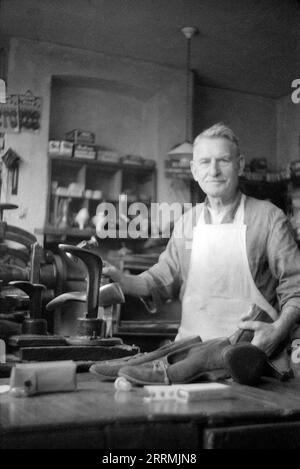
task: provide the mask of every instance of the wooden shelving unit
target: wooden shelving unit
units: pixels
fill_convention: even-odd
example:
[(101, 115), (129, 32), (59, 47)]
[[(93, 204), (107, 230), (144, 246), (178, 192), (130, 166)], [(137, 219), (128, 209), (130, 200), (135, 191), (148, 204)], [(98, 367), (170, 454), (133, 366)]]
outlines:
[[(49, 156), (49, 182), (46, 223), (42, 230), (37, 230), (37, 233), (64, 239), (70, 237), (86, 239), (95, 234), (95, 227), (92, 220), (96, 214), (97, 208), (101, 202), (111, 203), (115, 205), (117, 213), (120, 194), (127, 194), (127, 206), (134, 202), (141, 202), (148, 204), (156, 200), (156, 167), (152, 165), (139, 164), (112, 163), (104, 161), (58, 156)], [(89, 219), (84, 229), (79, 229), (75, 220), (75, 216), (81, 208), (87, 208), (89, 215)], [(73, 183), (81, 185), (82, 191), (78, 194), (69, 193), (68, 189)], [(101, 197), (87, 196), (87, 192), (92, 194), (96, 191), (101, 191)], [(61, 224), (62, 210), (67, 212), (65, 221)], [(118, 231), (117, 238), (126, 238), (124, 233)], [(112, 238), (116, 237), (112, 231)], [(60, 192), (63, 187), (64, 193)], [(109, 237), (109, 229), (107, 232)]]

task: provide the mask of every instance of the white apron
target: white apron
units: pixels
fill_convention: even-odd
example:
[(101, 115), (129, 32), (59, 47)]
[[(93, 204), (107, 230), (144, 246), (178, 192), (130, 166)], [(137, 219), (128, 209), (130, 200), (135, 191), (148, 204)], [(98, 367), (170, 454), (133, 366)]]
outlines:
[(237, 330), (239, 321), (249, 313), (254, 303), (264, 310), (276, 321), (278, 315), (277, 311), (270, 305), (257, 288), (252, 277), (247, 256), (246, 243), (246, 226), (244, 222), (244, 210), (245, 196), (243, 195), (233, 222), (228, 224), (206, 224), (204, 220), (204, 209), (200, 215), (199, 220), (193, 232), (193, 239), (189, 271), (186, 288), (182, 303), (182, 319), (176, 340), (182, 339), (192, 335), (199, 335), (203, 341), (220, 337), (228, 337)]

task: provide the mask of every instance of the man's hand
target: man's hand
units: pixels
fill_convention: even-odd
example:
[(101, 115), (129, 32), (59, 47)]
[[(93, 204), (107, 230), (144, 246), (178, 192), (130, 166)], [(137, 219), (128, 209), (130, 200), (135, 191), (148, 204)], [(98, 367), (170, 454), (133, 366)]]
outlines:
[(111, 264), (105, 261), (104, 260), (103, 265), (102, 274), (108, 277), (115, 282), (121, 283), (123, 275), (121, 271), (122, 270), (120, 270)]
[(102, 273), (113, 281), (119, 283), (120, 286), (125, 294), (131, 295), (137, 297), (148, 297), (151, 293), (148, 286), (146, 281), (142, 278), (137, 275), (133, 275), (123, 272), (120, 269), (105, 261), (104, 260), (103, 265)]
[(278, 321), (276, 321), (270, 324), (259, 321), (240, 321), (238, 327), (241, 329), (251, 330), (255, 333), (253, 339), (251, 343), (259, 348), (265, 352), (269, 357), (274, 352), (282, 341), (286, 338), (289, 331)]

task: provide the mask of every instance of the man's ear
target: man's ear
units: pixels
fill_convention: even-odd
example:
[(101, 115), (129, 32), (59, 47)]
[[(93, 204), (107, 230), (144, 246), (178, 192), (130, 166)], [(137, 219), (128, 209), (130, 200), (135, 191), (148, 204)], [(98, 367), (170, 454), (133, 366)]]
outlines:
[(192, 175), (194, 180), (197, 181), (196, 172), (196, 165), (195, 165), (193, 160), (191, 160), (190, 163), (190, 167)]
[(238, 160), (238, 175), (241, 176), (243, 175), (246, 161), (244, 155), (239, 155)]

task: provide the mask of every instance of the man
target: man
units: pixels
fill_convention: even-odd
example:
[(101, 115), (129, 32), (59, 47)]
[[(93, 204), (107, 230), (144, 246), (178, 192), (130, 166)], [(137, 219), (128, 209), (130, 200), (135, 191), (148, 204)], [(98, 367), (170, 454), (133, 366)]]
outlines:
[[(183, 215), (175, 225), (171, 239), (156, 265), (138, 276), (126, 275), (108, 264), (102, 272), (121, 284), (125, 293), (143, 297), (151, 296), (157, 301), (171, 298), (178, 293), (182, 303), (182, 317), (177, 340), (199, 335), (203, 341), (221, 337), (229, 337), (237, 328), (251, 330), (255, 333), (251, 342), (270, 356), (292, 331), (300, 317), (300, 253), (295, 242), (287, 219), (282, 211), (267, 201), (260, 201), (242, 194), (239, 189), (239, 179), (244, 167), (244, 157), (240, 154), (239, 143), (231, 129), (219, 123), (201, 133), (195, 140), (191, 168), (193, 176), (207, 196), (205, 202), (194, 207)], [(247, 316), (254, 303), (269, 314), (273, 320), (271, 324), (250, 320)]]

